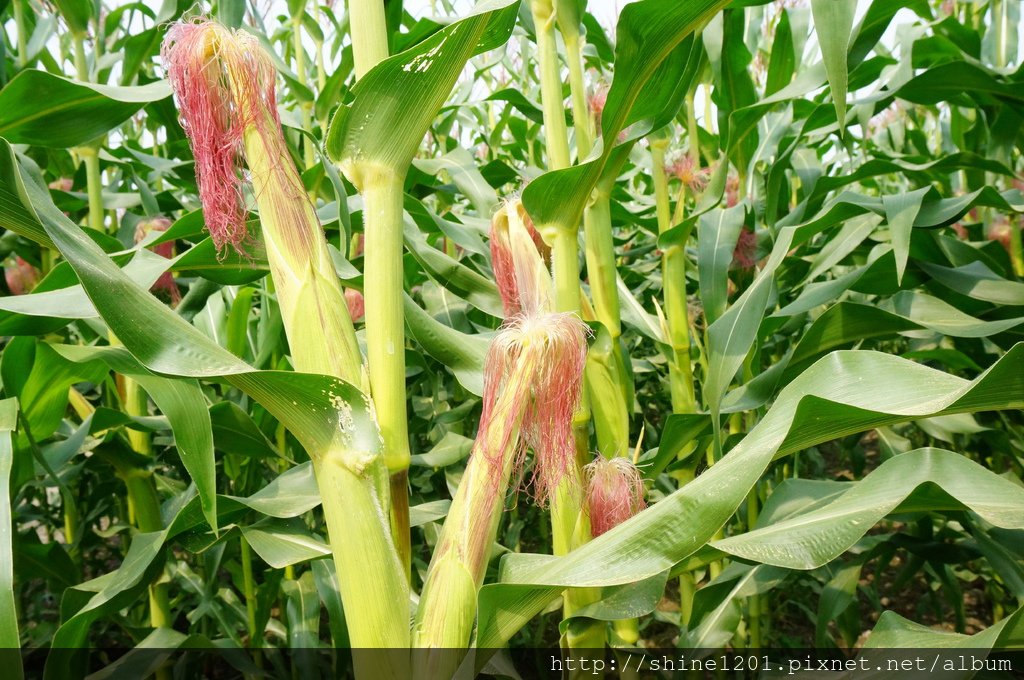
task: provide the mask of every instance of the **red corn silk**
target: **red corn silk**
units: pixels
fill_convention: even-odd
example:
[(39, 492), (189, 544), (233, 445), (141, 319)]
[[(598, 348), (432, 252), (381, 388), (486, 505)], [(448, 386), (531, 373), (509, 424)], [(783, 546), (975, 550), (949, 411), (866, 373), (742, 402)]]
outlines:
[(588, 108), (593, 118), (596, 127), (600, 128), (604, 109), (607, 103), (607, 98), (609, 90), (609, 86), (605, 83), (601, 83), (593, 89), (587, 98), (587, 102)]
[(665, 170), (666, 174), (676, 177), (691, 193), (698, 194), (706, 189), (710, 176), (709, 168), (699, 167), (690, 154), (682, 154), (666, 166)]
[(365, 303), (363, 295), (360, 291), (350, 288), (345, 288), (344, 295), (349, 314), (352, 322), (356, 322), (362, 319), (365, 314)]
[(587, 507), (590, 519), (592, 535), (597, 537), (632, 517), (645, 508), (643, 479), (639, 470), (629, 459), (621, 457), (607, 459), (599, 455), (595, 460), (586, 466), (585, 471), (587, 482)]
[(15, 256), (14, 260), (12, 264), (5, 265), (4, 270), (4, 276), (8, 289), (12, 295), (20, 295), (28, 293), (33, 289), (38, 282), (40, 273), (34, 266), (19, 256)]
[(986, 233), (986, 239), (999, 242), (1009, 253), (1010, 248), (1011, 236), (1014, 229), (1021, 229), (1020, 224), (1015, 224), (1007, 215), (1000, 215), (993, 220)]
[[(534, 451), (535, 465), (529, 488), (539, 504), (545, 505), (575, 463), (575, 442), (572, 428), (573, 416), (579, 402), (587, 348), (586, 327), (575, 313), (537, 313), (512, 317), (490, 347), (485, 365), (485, 382), (480, 432), (487, 432), (494, 417), (507, 417), (509, 413), (523, 413), (518, 442), (513, 446), (511, 430), (493, 448), (482, 451), (498, 466), (504, 455), (515, 455), (515, 469), (523, 468), (527, 447)], [(494, 407), (502, 396), (512, 407), (499, 413)], [(510, 379), (515, 375), (528, 377), (513, 384)]]
[(497, 228), (498, 215), (492, 222), (489, 242), (493, 269), (496, 284), (502, 301), (506, 319), (519, 314), (521, 310), (515, 266), (507, 231)]
[(738, 175), (734, 173), (730, 173), (727, 178), (726, 182), (725, 191), (726, 206), (730, 208), (735, 207), (739, 202), (740, 183)]
[(270, 135), (274, 132), (261, 129), (279, 124), (274, 90), (275, 72), (269, 58), (253, 36), (243, 31), (232, 31), (212, 21), (199, 20), (172, 24), (161, 47), (161, 56), (167, 68), (167, 74), (179, 106), (181, 123), (189, 139), (195, 160), (196, 173), (206, 226), (219, 251), (229, 244), (240, 253), (247, 238), (246, 213), (241, 190), (242, 142), (245, 129), (253, 125)]
[(745, 270), (753, 269), (756, 264), (757, 239), (755, 233), (744, 227), (740, 232), (734, 251), (732, 264), (734, 268)]
[[(168, 230), (172, 223), (169, 219), (162, 217), (158, 217), (140, 221), (135, 229), (134, 242), (137, 244), (143, 242), (152, 232), (164, 232)], [(167, 295), (173, 305), (177, 305), (181, 299), (181, 295), (171, 271), (164, 271), (150, 289), (153, 293), (163, 293)], [(165, 241), (148, 248), (153, 252), (167, 259), (174, 258), (174, 241)]]

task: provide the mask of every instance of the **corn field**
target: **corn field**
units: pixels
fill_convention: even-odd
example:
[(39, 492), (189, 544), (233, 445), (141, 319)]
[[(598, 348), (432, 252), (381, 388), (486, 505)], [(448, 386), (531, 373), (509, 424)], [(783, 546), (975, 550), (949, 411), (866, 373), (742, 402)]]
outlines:
[[(553, 650), (558, 658), (610, 662), (636, 650), (816, 650), (849, 656), (897, 648), (969, 649), (980, 658), (1024, 647), (1024, 83), (1020, 0), (161, 0), (0, 0), (0, 346), (0, 653), (4, 678), (354, 677), (358, 680), (560, 676), (514, 666), (518, 650)], [(675, 677), (660, 670), (605, 667), (607, 677)], [(188, 651), (214, 650), (224, 663), (215, 674)]]

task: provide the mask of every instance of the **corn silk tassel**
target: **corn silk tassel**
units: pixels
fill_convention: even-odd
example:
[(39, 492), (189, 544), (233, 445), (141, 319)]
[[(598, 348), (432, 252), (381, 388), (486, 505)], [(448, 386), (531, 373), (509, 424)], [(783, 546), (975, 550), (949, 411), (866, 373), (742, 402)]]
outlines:
[(514, 201), (499, 210), (493, 222), (491, 243), (495, 274), (506, 308), (513, 312), (489, 349), (486, 365), (483, 410), (474, 449), (452, 503), (432, 559), (422, 593), (413, 636), (416, 647), (433, 648), (420, 670), (424, 677), (449, 677), (463, 656), (454, 650), (468, 647), (476, 615), (477, 596), (483, 581), (512, 475), (524, 466), (527, 449), (534, 450), (534, 471), (529, 486), (534, 497), (543, 505), (576, 463), (572, 419), (580, 394), (586, 351), (586, 327), (576, 314), (552, 312), (551, 278), (522, 218), (521, 205)]
[[(607, 458), (599, 455), (583, 469), (587, 487), (585, 507), (590, 521), (592, 534), (595, 538), (613, 529), (646, 508), (644, 497), (645, 490), (642, 474), (631, 459), (624, 457)], [(612, 621), (612, 627), (618, 640), (627, 645), (635, 645), (639, 638), (639, 628), (637, 618)]]
[[(218, 250), (231, 247), (243, 254), (258, 240), (248, 234), (241, 169), (244, 164), (260, 214), (262, 235), (295, 370), (335, 376), (366, 389), (365, 373), (345, 298), (330, 258), (325, 236), (283, 139), (275, 99), (275, 72), (269, 57), (251, 34), (228, 29), (212, 21), (199, 20), (172, 25), (160, 50), (181, 112), (182, 124), (191, 141), (206, 225)], [(359, 647), (409, 647), (408, 584), (391, 540), (387, 517), (388, 474), (377, 446), (353, 444), (342, 432), (330, 446), (310, 453), (321, 494), (352, 646)], [(376, 677), (406, 677), (408, 659), (376, 657), (373, 672), (357, 663), (357, 674)], [(339, 404), (339, 422), (343, 423), (346, 405)]]
[(646, 507), (644, 499), (644, 485), (641, 473), (631, 460), (625, 457), (607, 458), (598, 456), (583, 469), (587, 482), (587, 508), (590, 518), (592, 534), (595, 538), (605, 533), (635, 515)]

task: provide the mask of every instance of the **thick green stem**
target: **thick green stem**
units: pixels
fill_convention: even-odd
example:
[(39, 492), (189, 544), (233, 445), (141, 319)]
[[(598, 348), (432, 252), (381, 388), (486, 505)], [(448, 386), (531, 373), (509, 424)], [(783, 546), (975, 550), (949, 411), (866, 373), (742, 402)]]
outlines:
[[(86, 172), (88, 203), (88, 227), (103, 232), (104, 226), (104, 220), (102, 190), (102, 177), (98, 154), (98, 145), (78, 147), (78, 152), (84, 163)], [(84, 45), (84, 35), (80, 33), (73, 33), (74, 61), (78, 80), (85, 82), (89, 80), (89, 75)]]
[(578, 255), (578, 238), (575, 228), (569, 229), (559, 228), (555, 234), (555, 238), (552, 247), (552, 258), (553, 276), (555, 288), (555, 303), (558, 311), (580, 312), (579, 272)]
[(555, 19), (551, 0), (530, 0), (536, 30), (541, 86), (544, 128), (549, 168), (554, 170), (568, 167), (570, 163), (567, 129), (565, 119), (562, 86), (555, 34)]
[(357, 79), (361, 79), (375, 65), (389, 56), (388, 37), (386, 19), (383, 0), (349, 0), (349, 15), (355, 71)]
[(621, 332), (620, 312), (617, 288), (617, 274), (611, 220), (610, 198), (611, 182), (602, 182), (596, 189), (584, 214), (585, 251), (589, 283), (596, 318), (608, 332), (607, 343), (600, 336), (589, 349), (586, 375), (591, 417), (594, 426), (599, 452), (609, 458), (627, 456), (629, 451), (629, 403), (632, 392), (619, 339)]
[(1010, 30), (1009, 10), (1007, 0), (994, 0), (992, 4), (993, 21), (996, 38), (995, 55), (995, 64), (998, 68), (1002, 69), (1006, 67), (1009, 59), (1008, 38)]
[[(662, 251), (662, 271), (665, 313), (673, 355), (670, 364), (670, 391), (674, 413), (696, 413), (696, 403), (692, 370), (690, 359), (690, 343), (688, 309), (686, 294), (686, 258), (683, 244), (671, 244)], [(654, 139), (651, 144), (652, 172), (654, 183), (659, 233), (663, 233), (672, 228), (668, 182), (664, 169), (666, 141)]]
[[(287, 151), (281, 131), (274, 127), (268, 111), (258, 112), (263, 117), (245, 130), (243, 144), (263, 227), (263, 239), (294, 365), (297, 370), (336, 376), (365, 389), (367, 384), (352, 324), (322, 230)], [(389, 488), (384, 458), (375, 452), (348, 449), (342, 436), (325, 448), (308, 450), (314, 466), (353, 647), (365, 648), (405, 648), (409, 647), (408, 582), (393, 544), (387, 518)], [(357, 677), (406, 678), (408, 657), (397, 654), (387, 659), (355, 657)], [(244, 77), (229, 70), (230, 78)]]
[(1022, 248), (1022, 230), (1021, 225), (1010, 222), (1009, 254), (1014, 272), (1018, 277), (1024, 277), (1024, 248)]
[[(159, 501), (151, 473), (140, 469), (131, 469), (121, 473), (127, 487), (129, 512), (133, 521), (139, 530), (145, 533), (160, 531), (164, 529)], [(149, 586), (149, 602), (150, 624), (156, 628), (172, 626), (173, 620), (170, 610), (166, 583), (154, 583)]]
[(16, 63), (19, 70), (25, 68), (27, 65), (28, 50), (27, 45), (27, 35), (24, 18), (24, 12), (22, 4), (19, 0), (15, 0), (12, 4), (15, 22), (15, 27), (18, 53)]
[[(341, 596), (353, 648), (406, 648), (410, 646), (408, 581), (390, 540), (383, 496), (387, 487), (387, 471), (378, 459), (359, 473), (350, 470), (346, 452), (332, 449), (314, 458), (314, 470), (321, 493), (331, 548), (338, 571)], [(379, 667), (360, 667), (357, 656), (357, 677), (392, 678), (407, 678), (408, 671), (397, 654)]]
[(615, 341), (621, 334), (620, 310), (617, 288), (617, 274), (611, 218), (611, 209), (610, 200), (611, 182), (597, 186), (584, 213), (584, 225), (585, 251), (588, 279), (597, 319), (609, 332)]
[(699, 136), (694, 101), (694, 92), (692, 91), (685, 96), (685, 105), (687, 117), (687, 128), (688, 150), (694, 169), (700, 167), (700, 159)]
[[(364, 508), (379, 507), (379, 500), (373, 483), (368, 477), (351, 472), (345, 465), (329, 460), (313, 462), (319, 486), (334, 492), (324, 499), (324, 513), (328, 528), (328, 537), (339, 573), (355, 577), (339, 579), (344, 609), (353, 647), (370, 648), (407, 647), (409, 643), (408, 624), (408, 588), (392, 549), (381, 530), (385, 521), (379, 513), (365, 513)], [(292, 571), (287, 577), (295, 578)]]
[[(367, 350), (371, 391), (384, 444), (384, 459), (391, 474), (405, 481), (410, 459), (406, 402), (404, 317), (402, 297), (403, 291), (403, 176), (388, 169), (366, 172), (361, 188), (364, 201), (364, 228), (365, 240), (364, 273), (366, 280), (373, 283), (364, 289)], [(408, 527), (408, 489), (404, 482), (392, 484), (392, 499), (391, 524), (395, 543), (407, 571), (411, 568), (411, 551)]]
[(566, 55), (569, 72), (569, 81), (572, 100), (572, 106), (577, 155), (578, 162), (586, 158), (592, 150), (595, 133), (586, 98), (586, 90), (583, 78), (583, 64), (579, 26), (559, 23), (566, 49)]
[(85, 165), (86, 172), (88, 203), (88, 226), (98, 231), (104, 231), (104, 214), (102, 192), (102, 175), (99, 162), (98, 151), (95, 147), (81, 147), (79, 151)]
[(245, 599), (247, 619), (247, 630), (249, 638), (249, 648), (262, 647), (262, 635), (258, 635), (256, 615), (256, 598), (251, 549), (244, 535), (239, 535), (239, 543), (243, 580), (243, 592)]

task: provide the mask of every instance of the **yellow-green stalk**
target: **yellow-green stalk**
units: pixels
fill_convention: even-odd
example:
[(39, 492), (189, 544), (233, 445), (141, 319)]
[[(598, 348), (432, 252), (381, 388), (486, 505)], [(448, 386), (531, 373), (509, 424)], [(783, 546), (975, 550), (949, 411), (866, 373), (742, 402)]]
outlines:
[[(686, 266), (684, 244), (673, 244), (662, 249), (663, 306), (669, 343), (672, 349), (669, 365), (670, 394), (673, 413), (695, 413), (697, 409), (694, 382), (690, 357), (690, 340), (689, 317), (685, 286)], [(673, 227), (668, 180), (665, 170), (665, 154), (669, 139), (663, 135), (649, 137), (658, 226), (660, 235)], [(695, 576), (688, 571), (679, 576), (681, 626), (687, 626), (691, 615), (696, 588)], [(679, 472), (678, 481), (681, 487), (693, 478), (695, 472), (690, 465)], [(678, 205), (682, 205), (685, 195), (681, 195)]]
[(389, 56), (387, 26), (383, 0), (348, 0), (349, 18), (351, 32), (355, 74), (357, 79), (361, 79), (375, 65)]
[(596, 319), (608, 332), (607, 342), (595, 342), (588, 357), (587, 379), (589, 402), (599, 450), (604, 456), (612, 458), (627, 455), (629, 450), (629, 414), (632, 392), (619, 339), (621, 335), (620, 309), (617, 288), (617, 274), (611, 218), (611, 193), (619, 168), (618, 164), (607, 168), (594, 190), (590, 202), (584, 212), (585, 255), (591, 295)]
[[(403, 236), (402, 231), (404, 168), (364, 166), (347, 173), (364, 199), (364, 277), (374, 284), (364, 289), (367, 356), (370, 378), (370, 389), (384, 442), (384, 459), (390, 474), (390, 522), (392, 535), (407, 576), (411, 579), (411, 540), (409, 530), (408, 471), (410, 460), (405, 375), (405, 331), (402, 301), (403, 285)], [(350, 21), (356, 77), (360, 79), (375, 65), (389, 56), (388, 39), (384, 3), (380, 0), (349, 0)]]
[[(130, 461), (115, 462), (118, 475), (126, 484), (129, 519), (143, 533), (160, 531), (164, 528), (159, 499), (151, 471)], [(117, 375), (116, 380), (119, 385), (123, 411), (131, 416), (142, 417), (149, 415), (147, 394), (140, 384), (129, 376)], [(173, 620), (170, 610), (167, 584), (157, 581), (149, 585), (149, 608), (150, 624), (155, 628), (172, 626)], [(127, 435), (131, 449), (136, 453), (147, 458), (152, 456), (152, 447), (150, 433), (126, 427)], [(109, 341), (111, 345), (120, 346), (118, 338), (109, 331)]]
[[(686, 260), (684, 243), (674, 243), (662, 248), (662, 274), (664, 297), (663, 307), (669, 332), (669, 340), (672, 350), (672, 359), (669, 365), (670, 390), (673, 413), (696, 413), (696, 404), (690, 354), (690, 337), (688, 311), (686, 295)], [(673, 227), (671, 212), (668, 179), (665, 170), (665, 154), (669, 139), (662, 137), (651, 137), (650, 142), (652, 166), (652, 175), (655, 191), (657, 221), (661, 235)], [(677, 205), (682, 205), (686, 197), (683, 192)]]
[[(546, 151), (550, 170), (565, 169), (570, 163), (568, 136), (565, 120), (557, 44), (554, 33), (556, 18), (553, 0), (530, 0), (530, 6), (536, 30)], [(583, 509), (581, 460), (579, 458), (550, 498), (553, 554), (563, 555), (590, 540), (589, 522)], [(552, 248), (555, 310), (578, 313), (581, 308), (578, 253), (578, 224), (555, 226), (542, 235)], [(570, 648), (603, 648), (605, 640), (603, 627), (585, 625), (580, 632), (570, 626), (567, 642)], [(568, 590), (564, 595), (564, 615), (567, 619), (577, 610), (598, 596), (596, 592), (585, 590)], [(588, 451), (589, 408), (584, 400), (577, 415), (576, 432), (578, 458)]]
[(562, 85), (555, 33), (555, 14), (553, 0), (530, 0), (530, 6), (535, 25), (540, 75), (544, 130), (549, 169), (555, 170), (568, 167), (570, 163), (568, 136), (564, 113)]
[[(98, 154), (99, 144), (90, 144), (77, 148), (77, 152), (85, 167), (86, 173), (88, 205), (88, 227), (100, 231), (104, 230), (104, 217), (102, 193), (102, 178)], [(83, 82), (90, 81), (90, 76), (86, 60), (84, 44), (85, 36), (84, 31), (72, 30), (72, 37), (74, 53), (74, 61), (77, 79)]]
[[(162, 51), (196, 158), (197, 175), (207, 225), (218, 246), (246, 247), (245, 211), (239, 201), (239, 176), (235, 165), (245, 160), (260, 213), (263, 239), (294, 365), (297, 370), (334, 376), (365, 387), (365, 374), (342, 291), (330, 260), (326, 240), (288, 152), (276, 114), (273, 65), (254, 37), (242, 31), (233, 32), (211, 21), (172, 25)], [(408, 583), (392, 541), (387, 519), (388, 495), (387, 471), (381, 456), (368, 445), (350, 442), (342, 423), (338, 437), (323, 449), (309, 451), (318, 483), (353, 647), (409, 647)], [(396, 655), (392, 666), (375, 669), (376, 677), (403, 677), (407, 672)]]
[(583, 75), (582, 43), (580, 29), (579, 3), (575, 0), (556, 0), (556, 20), (566, 48), (566, 58), (568, 69), (577, 157), (578, 162), (586, 158), (591, 152), (595, 135), (594, 122), (590, 115)]

